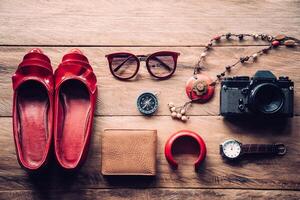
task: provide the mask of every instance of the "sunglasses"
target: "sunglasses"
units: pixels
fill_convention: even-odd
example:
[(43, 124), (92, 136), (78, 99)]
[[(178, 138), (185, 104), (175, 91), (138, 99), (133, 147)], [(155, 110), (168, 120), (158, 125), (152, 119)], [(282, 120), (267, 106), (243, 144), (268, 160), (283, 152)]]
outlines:
[(140, 61), (145, 61), (147, 69), (150, 75), (158, 79), (166, 79), (170, 77), (175, 72), (177, 64), (177, 59), (180, 54), (176, 52), (166, 51), (162, 51), (147, 55), (136, 55), (129, 53), (124, 52), (114, 53), (107, 55), (106, 56), (108, 60), (110, 70), (114, 77), (123, 80), (127, 80), (133, 78), (138, 72), (140, 65)]

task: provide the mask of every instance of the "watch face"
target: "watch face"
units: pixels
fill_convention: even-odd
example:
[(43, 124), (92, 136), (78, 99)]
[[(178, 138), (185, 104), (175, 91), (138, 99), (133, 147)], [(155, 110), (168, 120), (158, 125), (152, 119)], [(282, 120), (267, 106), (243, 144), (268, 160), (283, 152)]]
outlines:
[(225, 142), (221, 144), (221, 147), (222, 155), (229, 159), (235, 159), (239, 157), (241, 153), (241, 145), (238, 141), (234, 140), (229, 140), (225, 141)]
[(157, 97), (153, 94), (149, 92), (147, 92), (140, 95), (137, 100), (137, 105), (138, 109), (142, 114), (149, 115), (153, 114), (157, 109), (158, 107), (158, 102)]

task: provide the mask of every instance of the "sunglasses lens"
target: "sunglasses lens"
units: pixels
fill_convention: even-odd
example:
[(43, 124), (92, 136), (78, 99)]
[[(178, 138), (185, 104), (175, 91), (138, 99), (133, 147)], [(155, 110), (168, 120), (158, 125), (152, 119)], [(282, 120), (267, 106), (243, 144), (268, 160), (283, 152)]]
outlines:
[(164, 54), (158, 54), (151, 56), (148, 61), (148, 67), (151, 72), (157, 77), (162, 78), (166, 77), (173, 73), (175, 69), (175, 61), (173, 56), (172, 55)]
[(138, 65), (138, 63), (136, 59), (133, 55), (129, 54), (117, 54), (113, 56), (111, 60), (111, 66), (113, 74), (118, 77), (123, 79), (132, 78), (136, 72)]

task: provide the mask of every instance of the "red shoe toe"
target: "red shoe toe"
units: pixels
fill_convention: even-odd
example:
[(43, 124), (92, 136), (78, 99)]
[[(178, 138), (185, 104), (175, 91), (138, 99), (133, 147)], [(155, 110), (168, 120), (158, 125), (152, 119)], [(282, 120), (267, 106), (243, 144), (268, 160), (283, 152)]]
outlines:
[(92, 129), (93, 119), (97, 95), (96, 77), (87, 59), (80, 50), (73, 50), (64, 56), (61, 63), (55, 72), (55, 90), (54, 133), (54, 138), (55, 154), (58, 162), (64, 169), (76, 169), (83, 163), (87, 155), (90, 138)]
[(54, 86), (53, 77), (53, 73), (49, 58), (45, 55), (44, 55), (40, 49), (34, 49), (24, 56), (23, 61), (19, 64), (18, 68), (12, 78), (14, 91), (13, 100), (13, 132), (17, 156), (20, 165), (26, 169), (31, 170), (37, 170), (44, 166), (47, 160), (51, 144), (53, 127), (53, 92)]

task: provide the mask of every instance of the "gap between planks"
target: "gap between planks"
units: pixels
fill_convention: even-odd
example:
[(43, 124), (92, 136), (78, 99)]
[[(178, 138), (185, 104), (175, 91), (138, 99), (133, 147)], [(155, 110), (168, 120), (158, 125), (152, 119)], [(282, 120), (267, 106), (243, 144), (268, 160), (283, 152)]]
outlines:
[[(66, 190), (64, 189), (50, 189), (46, 191), (54, 191), (69, 192), (81, 190), (86, 190), (84, 191), (93, 190), (104, 190), (102, 191), (109, 190), (121, 190), (119, 189), (126, 190), (142, 189), (149, 190), (160, 190), (158, 189), (167, 190), (175, 190), (179, 191), (196, 190), (242, 190), (247, 191), (251, 190), (258, 191), (293, 191), (300, 192), (300, 190), (296, 189), (286, 188), (259, 188), (250, 188), (228, 187), (189, 187), (185, 188), (173, 187), (165, 187), (161, 186), (163, 187), (141, 187), (143, 188), (135, 187), (104, 187), (106, 188), (99, 187), (92, 187), (77, 189)], [(9, 192), (13, 191), (18, 192), (35, 191), (31, 189), (8, 189), (6, 190), (0, 190), (0, 193)]]
[[(129, 115), (107, 115), (95, 114), (94, 117), (144, 117), (144, 115), (139, 115), (135, 114)], [(187, 116), (194, 117), (223, 117), (220, 115), (198, 115), (190, 114)], [(171, 117), (170, 115), (153, 115), (148, 117), (166, 117), (170, 116)], [(0, 116), (0, 118), (12, 118), (12, 116), (5, 115), (1, 115), (3, 116)], [(294, 114), (293, 118), (294, 117), (299, 117), (300, 115), (300, 114)], [(176, 120), (175, 118), (174, 120)]]
[[(82, 48), (89, 47), (113, 47), (203, 47), (207, 46), (202, 44), (190, 45), (110, 45), (106, 44), (102, 45), (63, 45), (59, 44), (47, 45), (40, 45), (30, 44), (26, 45), (10, 44), (0, 44), (0, 47), (84, 47)], [(257, 47), (270, 46), (267, 44), (252, 44), (254, 45), (248, 44), (226, 44), (222, 45), (218, 44), (216, 44), (212, 46), (214, 47), (212, 48), (219, 47)], [(280, 45), (283, 46), (285, 45)]]

